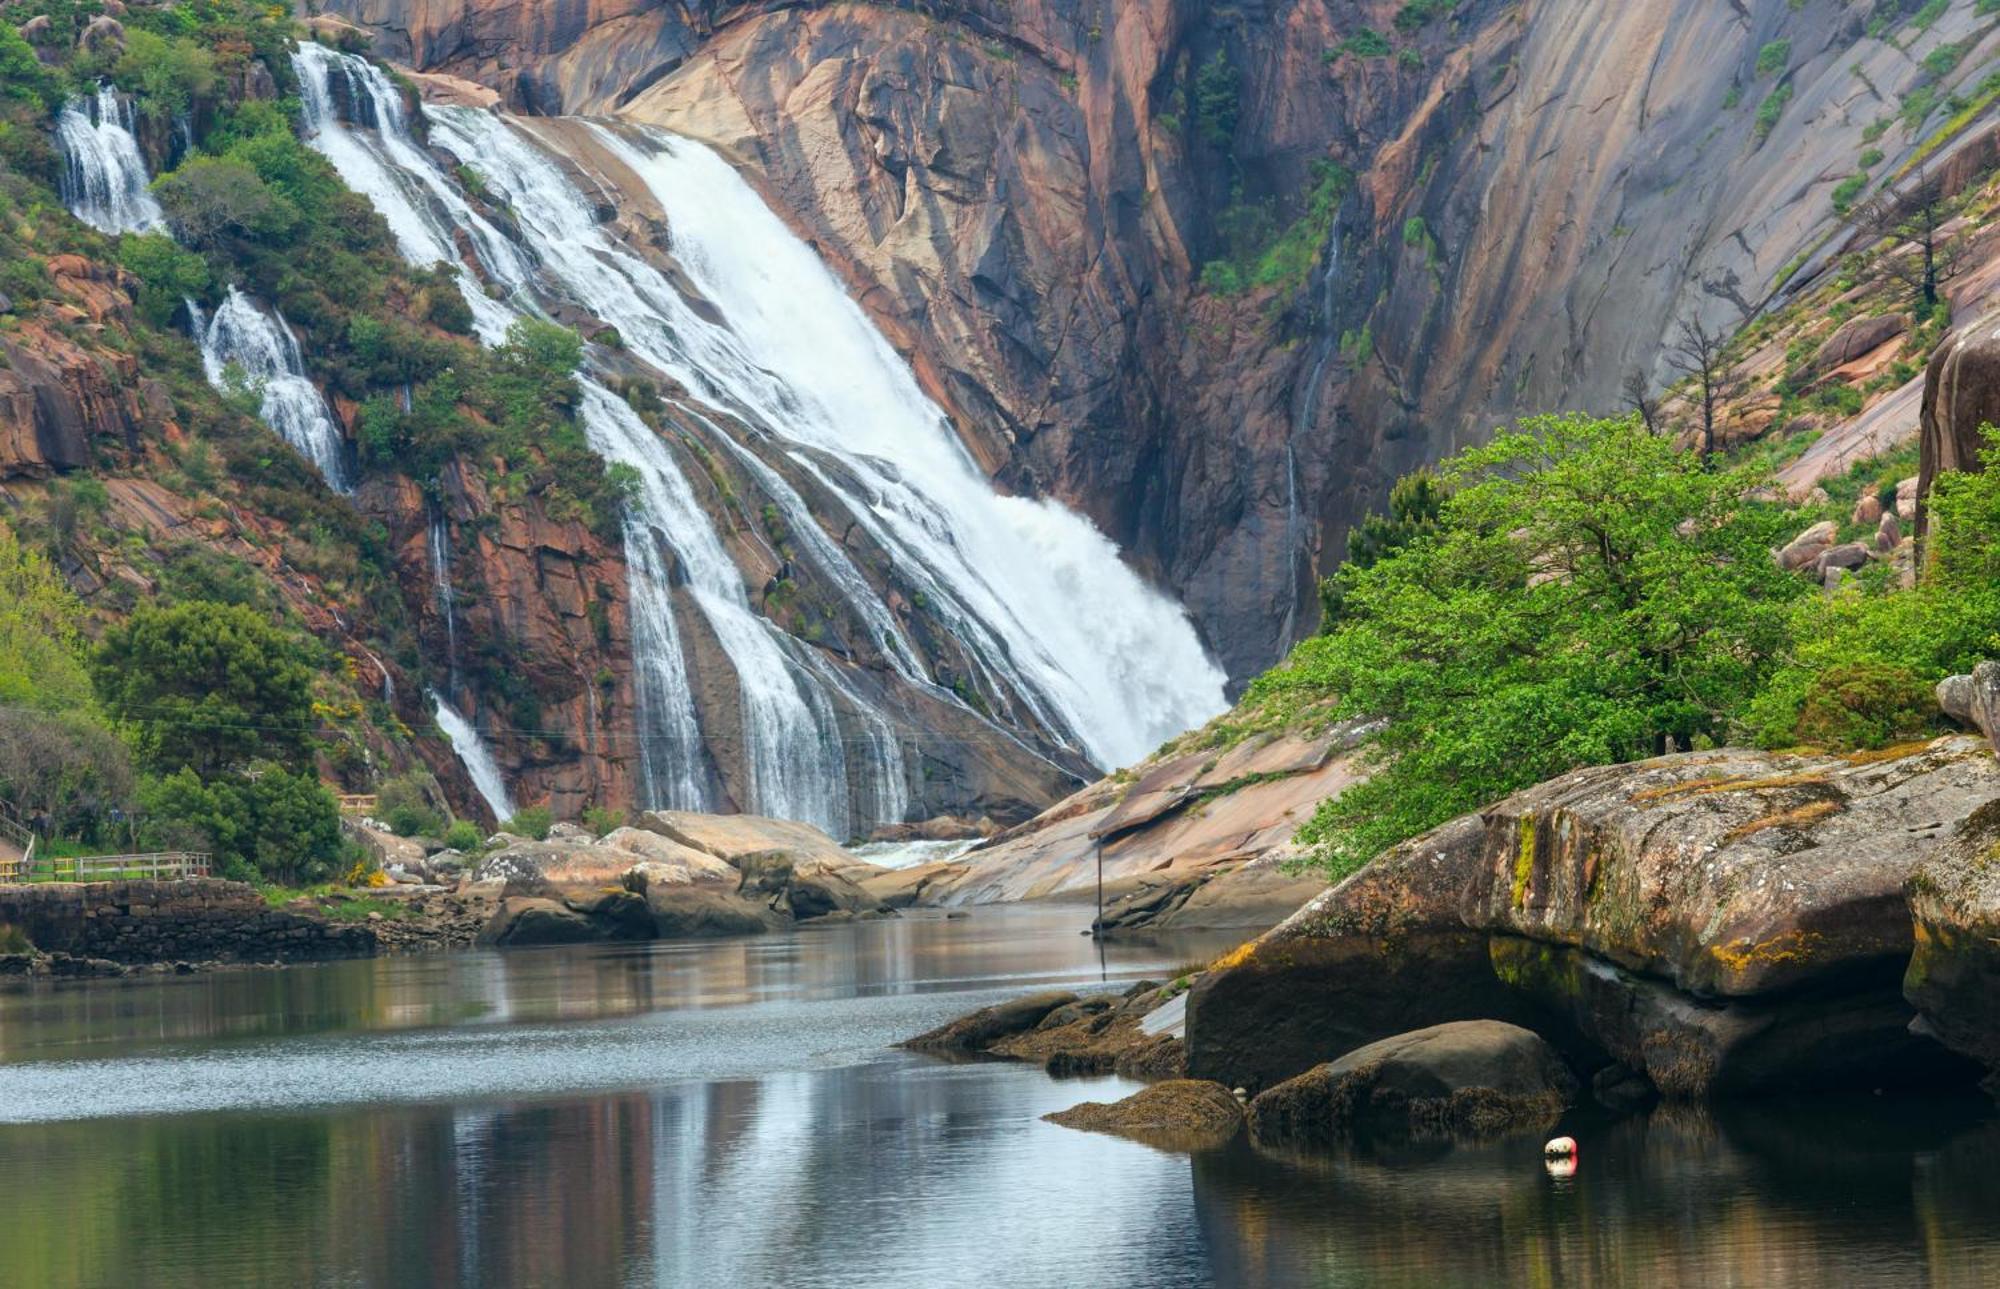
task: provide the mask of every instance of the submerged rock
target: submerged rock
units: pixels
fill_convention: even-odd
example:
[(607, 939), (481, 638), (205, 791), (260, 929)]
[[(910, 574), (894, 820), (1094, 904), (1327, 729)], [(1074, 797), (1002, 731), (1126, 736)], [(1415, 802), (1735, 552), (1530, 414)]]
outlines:
[(1943, 834), (2000, 792), (2000, 768), (1980, 741), (1958, 736), (1918, 747), (1848, 758), (1717, 751), (1572, 772), (1398, 846), (1197, 981), (1188, 1006), (1189, 1072), (1234, 1086), (1268, 1087), (1350, 1049), (1419, 1025), (1484, 1018), (1514, 1021), (1643, 1072), (1667, 1095), (1697, 1097), (1723, 1091), (1923, 1078), (1941, 1051), (1905, 1031), (1912, 1014), (1897, 988), (1913, 942), (1902, 883)]
[(1079, 995), (1066, 991), (1053, 991), (1022, 997), (984, 1008), (906, 1041), (900, 1046), (917, 1051), (975, 1053), (983, 1051), (999, 1040), (1033, 1029), (1056, 1010), (1076, 1001)]
[(1125, 1137), (1164, 1149), (1205, 1150), (1227, 1145), (1241, 1131), (1245, 1111), (1229, 1090), (1211, 1081), (1177, 1079), (1156, 1084), (1116, 1103), (1089, 1102), (1043, 1116), (1049, 1122), (1070, 1128)]
[(1572, 1102), (1579, 1084), (1553, 1048), (1534, 1033), (1513, 1025), (1489, 1020), (1445, 1024), (1389, 1038), (1360, 1048), (1260, 1094), (1250, 1106), (1251, 1132), (1260, 1146), (1318, 1149), (1355, 1135), (1486, 1135), (1549, 1127)]

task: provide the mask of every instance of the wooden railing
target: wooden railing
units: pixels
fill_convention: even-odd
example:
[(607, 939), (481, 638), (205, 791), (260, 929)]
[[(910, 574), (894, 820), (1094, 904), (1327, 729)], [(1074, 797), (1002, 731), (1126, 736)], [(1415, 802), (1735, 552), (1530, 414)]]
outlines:
[(43, 855), (35, 857), (31, 849), (29, 855), (21, 861), (0, 862), (0, 882), (89, 882), (121, 880), (205, 878), (212, 874), (211, 855), (201, 852), (162, 852), (138, 854), (68, 857)]
[(374, 813), (378, 805), (378, 794), (337, 794), (338, 810), (345, 815), (369, 815)]
[(24, 880), (35, 860), (38, 839), (35, 834), (0, 814), (0, 838), (4, 838), (23, 853), (17, 858), (10, 856), (0, 856), (0, 882), (18, 882)]

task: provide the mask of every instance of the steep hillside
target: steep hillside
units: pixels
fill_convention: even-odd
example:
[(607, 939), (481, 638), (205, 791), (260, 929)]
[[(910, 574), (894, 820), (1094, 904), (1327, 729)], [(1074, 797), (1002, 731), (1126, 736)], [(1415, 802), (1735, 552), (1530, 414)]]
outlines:
[(1247, 679), (1311, 626), (1311, 575), (1339, 558), (1344, 530), (1404, 471), (1522, 411), (1614, 407), (1631, 372), (1667, 384), (1666, 344), (1685, 317), (1733, 332), (1834, 243), (1854, 174), (1894, 175), (1919, 154), (1943, 166), (1982, 102), (2000, 35), (1981, 0), (1750, 0), (1746, 4), (1328, 0), (1224, 6), (1076, 2), (920, 5), (545, 6), (371, 1), (333, 6), (376, 31), (386, 55), (487, 82), (528, 111), (616, 112), (705, 138), (742, 163), (850, 280), (998, 479), (1073, 502), (1186, 602), (1233, 678)]

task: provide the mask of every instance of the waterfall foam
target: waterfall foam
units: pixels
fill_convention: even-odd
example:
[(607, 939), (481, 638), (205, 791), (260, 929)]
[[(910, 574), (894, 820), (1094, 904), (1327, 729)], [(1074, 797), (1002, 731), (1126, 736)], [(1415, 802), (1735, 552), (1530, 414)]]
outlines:
[(209, 384), (227, 393), (237, 381), (260, 395), (260, 418), (305, 457), (337, 492), (350, 490), (341, 434), (322, 395), (306, 375), (296, 339), (279, 313), (263, 308), (232, 285), (212, 319), (204, 320), (200, 309), (192, 300), (187, 303)]
[(58, 185), (64, 205), (81, 220), (106, 233), (140, 232), (164, 228), (164, 213), (149, 189), (149, 176), (132, 127), (130, 111), (110, 85), (101, 83), (93, 97), (75, 97), (66, 102), (58, 116), (56, 134), (63, 161)]
[(440, 728), (446, 735), (477, 790), (496, 820), (503, 823), (515, 814), (515, 808), (496, 760), (476, 728), (442, 697), (432, 692), (435, 717)]

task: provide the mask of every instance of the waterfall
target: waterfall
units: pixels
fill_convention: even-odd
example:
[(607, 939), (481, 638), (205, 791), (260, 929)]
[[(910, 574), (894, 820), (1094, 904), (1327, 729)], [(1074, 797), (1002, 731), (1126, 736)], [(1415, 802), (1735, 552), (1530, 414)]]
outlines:
[(475, 787), (497, 821), (504, 823), (515, 814), (515, 808), (508, 793), (502, 773), (490, 750), (476, 729), (442, 697), (432, 693), (435, 717), (467, 771)]
[(433, 578), (434, 603), (444, 622), (447, 634), (448, 691), (455, 696), (457, 689), (457, 652), (455, 614), (456, 600), (451, 576), (449, 534), (445, 518), (442, 513), (433, 513), (428, 528), (427, 543)]
[[(616, 327), (627, 354), (689, 391), (674, 404), (687, 437), (728, 456), (784, 520), (801, 559), (869, 632), (888, 668), (874, 681), (759, 614), (739, 568), (676, 458), (683, 452), (586, 372), (579, 417), (594, 451), (635, 471), (636, 495), (625, 515), (633, 662), (642, 712), (642, 766), (649, 803), (701, 805), (712, 799), (705, 751), (729, 734), (699, 727), (676, 610), (694, 611), (730, 659), (739, 692), (746, 810), (819, 822), (837, 835), (907, 813), (914, 768), (904, 762), (895, 701), (876, 686), (912, 686), (973, 712), (963, 696), (941, 686), (887, 602), (826, 525), (865, 534), (887, 557), (887, 573), (953, 637), (1002, 716), (1069, 740), (1101, 765), (1125, 764), (1223, 707), (1222, 679), (1179, 607), (1144, 584), (1089, 522), (1053, 503), (998, 496), (913, 375), (823, 265), (716, 155), (686, 140), (594, 127), (605, 147), (638, 174), (667, 212), (676, 256), (709, 310), (604, 227), (598, 208), (526, 126), (478, 109), (427, 108), (430, 152), (410, 139), (399, 92), (367, 62), (308, 44), (297, 54), (309, 141), (382, 211), (406, 258), (453, 264), (489, 344), (521, 315), (585, 313)], [(448, 153), (507, 209), (518, 242), (482, 218), (431, 154)], [(804, 476), (841, 511), (819, 519), (776, 464)], [(337, 83), (369, 129), (348, 125), (332, 110)], [(994, 735), (1028, 747), (1012, 727), (995, 723)]]
[(109, 84), (100, 84), (93, 98), (72, 97), (59, 112), (56, 134), (63, 161), (59, 184), (63, 204), (81, 220), (106, 233), (140, 232), (164, 228), (163, 210), (150, 192), (148, 173), (133, 130), (130, 110)]
[(340, 432), (320, 392), (306, 376), (296, 339), (277, 310), (265, 310), (232, 286), (212, 319), (205, 322), (197, 305), (187, 302), (209, 384), (226, 392), (238, 377), (260, 395), (260, 418), (305, 457), (336, 491), (349, 491)]

